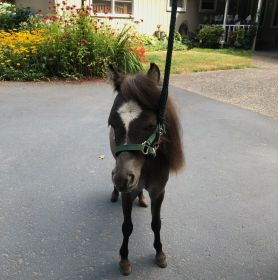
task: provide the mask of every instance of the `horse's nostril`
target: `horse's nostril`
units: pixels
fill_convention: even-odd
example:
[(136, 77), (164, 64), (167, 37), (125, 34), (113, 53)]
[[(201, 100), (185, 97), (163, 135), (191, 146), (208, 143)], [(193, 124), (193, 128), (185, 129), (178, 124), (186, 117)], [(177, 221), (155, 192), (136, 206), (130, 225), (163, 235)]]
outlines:
[(135, 177), (134, 174), (128, 174), (127, 176), (128, 180), (128, 184), (129, 186), (133, 185)]

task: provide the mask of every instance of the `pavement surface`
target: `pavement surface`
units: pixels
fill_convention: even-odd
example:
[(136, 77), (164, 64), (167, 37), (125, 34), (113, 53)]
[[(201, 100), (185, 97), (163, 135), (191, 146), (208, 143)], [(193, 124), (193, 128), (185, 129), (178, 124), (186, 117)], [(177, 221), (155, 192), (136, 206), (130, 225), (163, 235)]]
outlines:
[(196, 73), (185, 75), (173, 75), (171, 79), (172, 84), (178, 87), (227, 103), (233, 104), (262, 114), (273, 118), (278, 119), (278, 52), (255, 52), (253, 59), (254, 68), (239, 69), (219, 71), (213, 71)]
[[(112, 188), (110, 173), (114, 163), (109, 151), (107, 119), (113, 96), (110, 86), (102, 82), (82, 83), (0, 83), (0, 280), (35, 280), (122, 279), (118, 269), (118, 252), (122, 238), (121, 230), (122, 214), (120, 202), (113, 204), (109, 201)], [(179, 106), (184, 134), (184, 143), (187, 159), (187, 168), (177, 176), (172, 176), (168, 184), (162, 210), (162, 239), (168, 259), (168, 268), (160, 269), (154, 263), (153, 236), (150, 226), (150, 208), (143, 209), (135, 205), (133, 212), (134, 229), (130, 243), (130, 259), (133, 263), (133, 272), (129, 279), (152, 279), (253, 280), (257, 279), (278, 280), (278, 122), (262, 115), (176, 88), (171, 88), (171, 93)], [(106, 155), (103, 160), (98, 159), (100, 155)]]

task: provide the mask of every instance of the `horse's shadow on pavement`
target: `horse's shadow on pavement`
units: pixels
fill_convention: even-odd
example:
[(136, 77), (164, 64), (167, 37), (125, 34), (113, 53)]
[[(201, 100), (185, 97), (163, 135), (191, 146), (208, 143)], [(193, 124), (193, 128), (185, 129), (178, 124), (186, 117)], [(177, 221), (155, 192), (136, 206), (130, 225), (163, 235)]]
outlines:
[[(72, 259), (69, 271), (65, 272), (69, 277), (64, 279), (118, 279), (122, 278), (118, 268), (119, 252), (122, 240), (122, 234), (121, 230), (123, 218), (121, 203), (121, 198), (115, 203), (110, 202), (110, 189), (90, 197), (86, 197), (81, 203), (78, 223), (83, 225), (81, 230), (79, 239), (80, 243), (76, 243), (75, 254), (80, 256), (77, 262)], [(152, 246), (153, 239), (150, 224), (150, 206), (146, 209), (139, 207), (135, 200), (132, 214), (133, 216), (134, 230), (130, 240), (130, 258), (133, 264), (133, 274), (140, 276), (140, 268), (155, 268), (154, 260), (154, 252)], [(148, 238), (148, 250), (138, 257), (137, 247), (141, 245), (146, 235)], [(146, 228), (140, 225), (148, 225), (149, 230), (145, 233)]]

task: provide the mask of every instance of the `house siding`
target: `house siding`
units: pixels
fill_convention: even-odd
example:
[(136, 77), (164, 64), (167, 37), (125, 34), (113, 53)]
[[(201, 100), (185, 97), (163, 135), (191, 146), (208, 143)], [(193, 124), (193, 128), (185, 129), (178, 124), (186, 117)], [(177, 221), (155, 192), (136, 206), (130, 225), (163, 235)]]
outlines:
[[(135, 19), (142, 19), (145, 21), (141, 24), (139, 24), (138, 29), (141, 32), (149, 34), (153, 34), (156, 29), (157, 31), (157, 25), (161, 25), (161, 29), (168, 32), (170, 22), (171, 12), (167, 11), (167, 0), (134, 0), (134, 15)], [(177, 29), (184, 20), (185, 20), (186, 16), (186, 12), (178, 12), (177, 17)]]
[[(168, 0), (134, 0), (133, 8), (134, 14), (134, 20), (142, 20), (144, 21), (137, 26), (138, 31), (149, 34), (153, 34), (157, 29), (157, 25), (161, 25), (161, 29), (167, 32), (169, 27), (170, 22), (171, 12), (167, 11), (167, 4)], [(16, 3), (17, 7), (31, 7), (32, 11), (36, 12), (41, 9), (44, 14), (47, 14), (49, 11), (49, 5), (48, 0), (17, 0)], [(188, 14), (187, 12), (177, 12), (177, 22), (176, 26), (177, 31), (181, 24), (186, 18)], [(117, 24), (120, 26), (126, 23), (132, 22), (133, 20), (126, 18), (113, 18), (113, 25)], [(81, 0), (69, 0), (66, 2), (70, 5), (80, 6)], [(187, 9), (188, 11), (188, 5), (198, 0), (187, 0)], [(51, 0), (52, 4), (62, 1)]]
[[(49, 11), (49, 7), (54, 5), (56, 3), (60, 3), (63, 1), (61, 0), (60, 1), (54, 0), (16, 0), (16, 6), (21, 8), (26, 7), (30, 7), (33, 12), (37, 12), (38, 10), (42, 10), (42, 13), (47, 14)], [(80, 6), (81, 2), (80, 0), (67, 0), (68, 5), (73, 5)], [(49, 3), (50, 2), (52, 3)]]
[[(137, 30), (140, 32), (148, 34), (153, 34), (157, 30), (157, 26), (160, 25), (162, 31), (168, 32), (170, 21), (171, 16), (171, 12), (167, 10), (167, 4), (168, 0), (134, 0), (133, 5), (133, 19), (121, 17), (114, 18), (111, 22), (113, 27), (121, 27), (127, 23), (131, 23), (134, 21), (139, 21), (139, 25), (135, 25)], [(180, 25), (186, 20), (188, 12), (178, 12), (177, 15), (176, 30), (178, 30)], [(193, 2), (197, 0), (187, 0), (187, 2)], [(140, 21), (143, 20), (143, 22)]]
[[(41, 13), (47, 14), (49, 11), (49, 5), (54, 5), (55, 0), (47, 0), (43, 1), (35, 0), (37, 1), (31, 0), (16, 0), (16, 6), (19, 8), (23, 8), (30, 7), (33, 12), (36, 12), (40, 10), (43, 12)], [(47, 3), (50, 2), (51, 2), (51, 4)]]

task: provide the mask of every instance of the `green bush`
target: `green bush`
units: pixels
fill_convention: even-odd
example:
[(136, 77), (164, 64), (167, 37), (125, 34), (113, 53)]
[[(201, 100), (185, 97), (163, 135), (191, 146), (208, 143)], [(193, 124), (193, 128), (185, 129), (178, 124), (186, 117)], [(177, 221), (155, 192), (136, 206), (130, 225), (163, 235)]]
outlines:
[(131, 36), (130, 29), (126, 28), (117, 34), (111, 29), (103, 25), (100, 30), (96, 30), (95, 21), (86, 16), (81, 16), (74, 24), (66, 25), (63, 30), (59, 28), (55, 31), (50, 32), (52, 40), (48, 41), (39, 48), (38, 56), (42, 58), (42, 65), (47, 76), (55, 76), (69, 78), (91, 77), (93, 76), (102, 77), (106, 75), (107, 67), (108, 63), (114, 63), (125, 72), (135, 72), (143, 69), (138, 55), (131, 45)]
[(256, 25), (252, 25), (249, 29), (242, 28), (238, 29), (233, 32), (229, 41), (229, 45), (232, 47), (240, 49), (251, 49), (253, 45), (254, 37), (255, 39), (257, 29)]
[[(160, 40), (156, 37), (152, 35), (141, 34), (139, 35), (138, 35), (141, 41), (145, 47), (148, 51), (163, 51), (167, 50), (168, 42), (168, 40), (166, 36), (163, 40)], [(176, 32), (175, 37), (174, 46), (174, 50), (183, 50), (187, 49), (187, 45), (184, 44), (182, 40), (182, 38), (178, 32)]]
[(180, 33), (179, 32), (175, 32), (174, 35), (174, 40), (177, 42), (182, 42), (182, 37)]
[(192, 34), (182, 36), (182, 43), (186, 45), (189, 50), (196, 47), (199, 47), (200, 45), (198, 37), (195, 33), (190, 33)]
[(8, 31), (6, 30), (18, 29), (21, 23), (24, 22), (28, 21), (28, 19), (31, 14), (30, 9), (27, 8), (23, 9), (16, 8), (15, 5), (14, 5), (7, 3), (0, 3), (0, 29), (4, 30)]
[(199, 32), (198, 37), (200, 45), (200, 47), (209, 48), (219, 48), (219, 46), (220, 40), (223, 34), (223, 28), (222, 26), (210, 25), (205, 25)]

